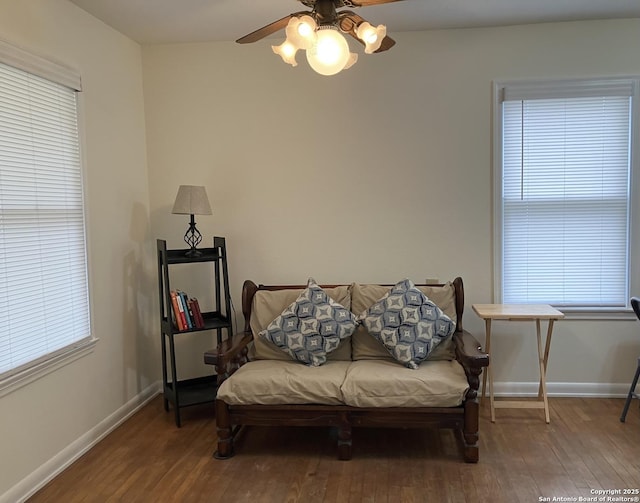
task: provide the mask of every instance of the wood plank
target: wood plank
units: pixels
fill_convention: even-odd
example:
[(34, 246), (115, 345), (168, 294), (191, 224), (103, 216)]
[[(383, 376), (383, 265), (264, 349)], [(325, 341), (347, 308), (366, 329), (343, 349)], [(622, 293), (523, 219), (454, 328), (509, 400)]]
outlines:
[(496, 399), (494, 402), (494, 408), (540, 408), (544, 409), (544, 403), (540, 401), (524, 401), (504, 400), (500, 400)]

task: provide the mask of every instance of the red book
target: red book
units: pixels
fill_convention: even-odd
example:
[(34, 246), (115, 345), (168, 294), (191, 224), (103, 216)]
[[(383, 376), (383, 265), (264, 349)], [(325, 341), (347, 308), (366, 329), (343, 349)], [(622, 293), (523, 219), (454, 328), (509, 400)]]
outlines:
[(199, 329), (204, 327), (200, 324), (199, 316), (198, 318), (197, 313), (193, 299), (189, 299), (188, 301), (189, 311), (190, 316), (191, 316), (194, 327)]
[(192, 298), (193, 304), (194, 314), (198, 320), (198, 322), (200, 326), (200, 328), (204, 328), (205, 325), (202, 313), (197, 298)]

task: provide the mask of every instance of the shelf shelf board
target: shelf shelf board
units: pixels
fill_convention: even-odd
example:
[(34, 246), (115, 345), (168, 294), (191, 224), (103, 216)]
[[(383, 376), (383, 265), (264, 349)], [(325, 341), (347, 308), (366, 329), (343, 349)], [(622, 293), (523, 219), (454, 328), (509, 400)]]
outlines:
[[(207, 330), (224, 329), (224, 328), (231, 329), (231, 322), (229, 318), (216, 311), (213, 312), (206, 312), (202, 313), (205, 325), (203, 328), (196, 328), (180, 331), (174, 326), (172, 326), (171, 331), (174, 335), (178, 334), (198, 332)], [(169, 334), (169, 323), (174, 324), (165, 317), (162, 319), (163, 325), (163, 331), (165, 334)]]
[(167, 250), (167, 264), (195, 263), (202, 262), (207, 262), (219, 260), (221, 255), (218, 248), (197, 248), (201, 255), (195, 256), (188, 256), (186, 255), (189, 249), (179, 249)]
[[(179, 397), (179, 408), (214, 402), (217, 394), (216, 376), (213, 375), (178, 381), (177, 385), (177, 389)], [(168, 382), (165, 388), (171, 395), (175, 395), (173, 385), (173, 382)], [(175, 396), (170, 401), (175, 404)]]
[(228, 316), (223, 315), (216, 311), (214, 312), (208, 312), (202, 313), (205, 324), (205, 329), (226, 328), (231, 328), (231, 322)]

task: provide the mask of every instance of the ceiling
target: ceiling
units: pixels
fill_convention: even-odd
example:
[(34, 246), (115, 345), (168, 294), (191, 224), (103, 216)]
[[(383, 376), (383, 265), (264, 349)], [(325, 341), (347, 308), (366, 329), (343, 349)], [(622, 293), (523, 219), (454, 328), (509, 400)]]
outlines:
[[(151, 44), (220, 41), (233, 41), (250, 32), (294, 12), (307, 9), (296, 0), (70, 0), (75, 4), (127, 36), (142, 44)], [(640, 18), (640, 0), (406, 0), (389, 4), (359, 8), (356, 12), (373, 24), (386, 23), (389, 33), (420, 30), (508, 25), (558, 21), (623, 18)]]

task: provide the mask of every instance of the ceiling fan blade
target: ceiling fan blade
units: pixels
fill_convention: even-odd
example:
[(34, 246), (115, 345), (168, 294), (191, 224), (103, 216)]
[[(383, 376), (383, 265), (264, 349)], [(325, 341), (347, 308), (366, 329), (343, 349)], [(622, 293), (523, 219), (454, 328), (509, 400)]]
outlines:
[(396, 44), (395, 40), (388, 36), (385, 36), (385, 37), (382, 41), (380, 48), (379, 48), (374, 52), (377, 53), (384, 52), (392, 47)]
[(303, 14), (308, 14), (307, 10), (288, 15), (263, 27), (236, 40), (237, 43), (243, 44), (255, 42), (280, 30), (285, 28), (291, 18)]
[[(356, 32), (358, 26), (366, 20), (354, 12), (348, 11), (342, 11), (339, 23), (339, 26), (342, 30), (350, 35), (363, 45), (365, 45), (364, 42), (357, 37)], [(374, 52), (377, 53), (383, 52), (394, 46), (396, 42), (390, 36), (385, 36), (381, 43), (381, 46)], [(390, 0), (395, 1), (397, 0)]]

